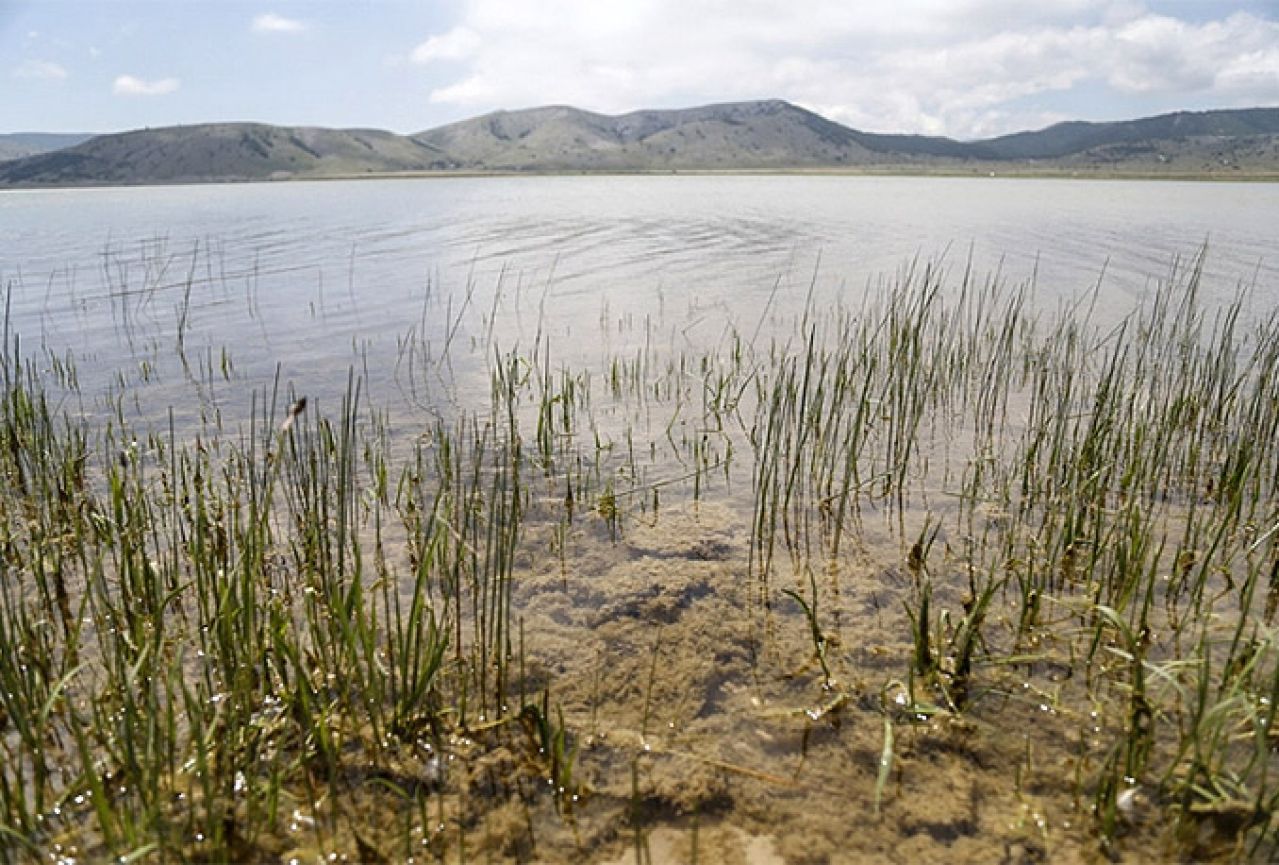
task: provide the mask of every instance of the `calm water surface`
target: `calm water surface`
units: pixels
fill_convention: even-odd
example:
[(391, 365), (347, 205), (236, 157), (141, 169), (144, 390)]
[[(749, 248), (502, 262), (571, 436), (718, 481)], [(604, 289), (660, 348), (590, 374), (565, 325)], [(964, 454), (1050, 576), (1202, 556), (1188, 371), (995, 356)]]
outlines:
[[(941, 268), (955, 285), (968, 267), (983, 282), (993, 272), (1010, 286), (1026, 285), (1045, 316), (1098, 285), (1095, 316), (1103, 324), (1148, 297), (1175, 262), (1191, 260), (1207, 242), (1203, 297), (1210, 305), (1251, 286), (1245, 316), (1268, 315), (1279, 302), (1279, 185), (856, 177), (499, 178), (0, 193), (0, 285), (5, 286), (9, 333), (40, 370), (75, 365), (80, 388), (48, 386), (73, 416), (78, 410), (96, 431), (113, 415), (128, 424), (161, 420), (172, 410), (178, 436), (226, 434), (233, 440), (279, 374), (278, 410), (290, 393), (307, 395), (319, 415), (339, 418), (336, 405), (353, 370), (395, 447), (421, 440), (423, 465), (429, 466), (433, 416), (477, 408), (475, 427), (458, 435), (460, 453), (508, 420), (485, 414), (490, 367), (497, 352), (520, 350), (522, 362), (502, 366), (530, 378), (511, 411), (566, 405), (569, 416), (549, 426), (546, 463), (515, 461), (521, 515), (511, 605), (519, 616), (520, 676), (524, 674), (526, 620), (529, 656), (552, 675), (557, 711), (564, 706), (578, 762), (574, 773), (600, 794), (586, 799), (576, 823), (558, 818), (549, 796), (531, 811), (522, 780), (516, 798), (485, 815), (488, 781), (465, 781), (468, 769), (430, 769), (420, 745), (399, 750), (389, 737), (376, 747), (378, 779), (365, 766), (331, 773), (341, 821), (389, 833), (373, 840), (396, 855), (445, 826), (445, 817), (427, 826), (427, 806), (465, 792), (456, 830), (471, 840), (519, 851), (534, 829), (547, 862), (613, 854), (644, 822), (666, 822), (695, 839), (730, 833), (723, 849), (772, 838), (787, 861), (1091, 861), (1101, 859), (1089, 807), (1095, 774), (1121, 766), (1110, 741), (1134, 721), (1127, 663), (1091, 662), (1103, 631), (1079, 625), (1103, 578), (1075, 574), (1074, 543), (1062, 537), (1116, 539), (1115, 572), (1149, 574), (1150, 667), (1174, 686), (1150, 712), (1160, 761), (1190, 759), (1184, 741), (1171, 757), (1181, 719), (1192, 715), (1171, 693), (1210, 661), (1195, 654), (1211, 643), (1232, 648), (1238, 631), (1226, 608), (1243, 609), (1225, 587), (1202, 638), (1169, 623), (1181, 611), (1176, 597), (1150, 602), (1175, 560), (1186, 584), (1181, 548), (1169, 540), (1207, 536), (1214, 522), (1179, 523), (1184, 500), (1150, 496), (1155, 521), (1146, 528), (1146, 497), (1113, 509), (1095, 506), (1092, 492), (1062, 492), (1075, 478), (1028, 468), (1039, 459), (1027, 457), (1025, 474), (1044, 486), (1032, 508), (978, 500), (985, 481), (970, 481), (999, 454), (985, 439), (975, 441), (969, 423), (999, 416), (998, 447), (1022, 455), (1025, 443), (1012, 431), (1018, 411), (994, 400), (987, 416), (979, 406), (954, 430), (903, 431), (891, 403), (865, 414), (867, 450), (845, 483), (862, 511), (841, 552), (826, 558), (828, 515), (819, 462), (800, 452), (813, 438), (771, 429), (792, 407), (732, 424), (732, 397), (700, 410), (720, 366), (697, 367), (735, 327), (744, 339), (803, 339), (808, 323), (835, 321), (825, 313), (833, 303), (856, 309), (869, 290), (892, 284), (914, 266)], [(961, 718), (915, 703), (916, 610), (927, 623), (914, 553), (932, 525), (937, 638), (972, 614), (974, 574), (985, 574), (994, 595), (983, 634), (981, 695)], [(415, 531), (404, 500), (427, 513), (438, 477), (392, 474), (395, 505), (384, 504), (360, 481), (359, 530), (373, 537), (362, 548), (370, 563), (354, 573), (381, 574), (380, 566), (409, 585), (438, 566), (417, 566), (401, 533)], [(290, 567), (314, 540), (300, 536), (323, 523), (292, 525), (290, 501), (266, 533), (283, 564), (244, 572), (247, 552), (234, 565), (239, 576), (226, 584), (283, 586), (312, 594), (319, 566), (305, 558), (305, 575)], [(1251, 671), (1202, 688), (1223, 700), (1204, 714), (1229, 720), (1201, 722), (1266, 735), (1251, 703)], [(558, 369), (598, 369), (612, 358), (641, 358), (622, 398), (612, 400), (598, 377), (571, 400)], [(137, 475), (157, 491), (151, 508), (159, 526), (172, 519), (175, 568), (187, 519), (207, 506), (168, 494), (161, 471)], [(756, 481), (771, 485), (771, 516), (758, 524), (778, 537), (772, 584), (754, 570)], [(469, 538), (489, 537), (477, 559), (491, 565), (510, 510), (494, 509), (464, 538), (451, 523), (451, 502), (438, 519), (457, 538), (458, 562)], [(327, 855), (298, 824), (265, 828), (261, 835), (295, 859)], [(736, 354), (745, 359), (732, 382), (781, 375), (784, 366), (773, 343)], [(484, 462), (476, 458), (475, 496), (450, 488), (458, 514), (505, 497), (507, 487), (480, 478)], [(1121, 843), (1139, 860), (1161, 821), (1139, 808)], [(1257, 576), (1248, 531), (1221, 543), (1224, 575), (1231, 566)], [(1057, 583), (1045, 596), (1048, 618), (1024, 627), (1026, 612), (1038, 592), (1007, 588), (1030, 579)], [(1087, 451), (1153, 440), (1148, 431), (1111, 441), (1108, 430), (1063, 447)], [(499, 776), (516, 758), (460, 755), (478, 778)], [(540, 417), (520, 421), (521, 459), (533, 458)], [(279, 748), (294, 766), (310, 766), (263, 723), (263, 751)], [(928, 397), (925, 424), (943, 424), (952, 416), (940, 396)], [(1207, 511), (1212, 495), (1186, 482), (1191, 515)], [(763, 452), (779, 441), (791, 470), (782, 494), (777, 461)], [(223, 503), (222, 481), (209, 479), (209, 514), (237, 508)], [(305, 805), (298, 778), (285, 779), (280, 800)], [(1095, 377), (1085, 375), (1084, 392), (1052, 404), (1084, 408)], [(897, 519), (885, 493), (901, 461)], [(308, 640), (320, 640), (323, 602), (306, 601), (316, 611)], [(100, 440), (121, 446), (137, 427), (117, 435), (116, 419)], [(165, 637), (184, 658), (177, 614)], [(818, 614), (785, 586), (808, 585)], [(1245, 737), (1238, 758), (1254, 772), (1255, 753)], [(354, 731), (341, 758), (362, 760)], [(176, 804), (174, 826), (199, 826)], [(305, 487), (306, 471), (272, 474)], [(306, 465), (307, 454), (261, 465)], [(246, 495), (228, 472), (227, 496)], [(825, 669), (830, 646), (837, 697)], [(811, 296), (816, 314), (797, 327)], [(890, 779), (884, 752), (898, 754)], [(345, 551), (344, 517), (334, 518)]]
[(646, 177), (436, 179), (8, 192), (0, 195), (0, 282), (9, 297), (9, 331), (20, 333), (28, 355), (37, 347), (75, 359), (89, 388), (110, 383), (109, 371), (163, 380), (181, 333), (183, 350), (209, 370), (229, 355), (239, 382), (258, 386), (276, 374), (301, 391), (321, 391), (353, 364), (369, 367), (371, 384), (390, 387), (408, 358), (452, 352), (492, 339), (501, 348), (529, 347), (540, 332), (566, 362), (590, 362), (653, 340), (676, 347), (714, 343), (730, 324), (751, 333), (764, 321), (796, 315), (810, 292), (817, 302), (856, 305), (869, 287), (894, 281), (912, 261), (945, 269), (956, 283), (969, 263), (982, 278), (995, 272), (1011, 286), (1033, 280), (1033, 299), (1047, 310), (1100, 284), (1099, 315), (1121, 316), (1206, 243), (1205, 298), (1228, 299), (1242, 286), (1252, 286), (1250, 310), (1268, 313), (1279, 293), (1279, 185), (1004, 179), (828, 177)]

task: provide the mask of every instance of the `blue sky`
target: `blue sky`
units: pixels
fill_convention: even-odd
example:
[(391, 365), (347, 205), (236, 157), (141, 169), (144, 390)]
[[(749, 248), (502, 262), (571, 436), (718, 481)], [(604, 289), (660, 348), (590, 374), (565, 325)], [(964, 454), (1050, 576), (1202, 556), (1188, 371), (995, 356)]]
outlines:
[(1279, 104), (1279, 0), (1050, 0), (583, 0), (362, 0), (0, 0), (0, 131), (108, 132), (140, 127), (233, 120), (340, 127), (364, 126), (412, 132), (497, 109), (557, 103), (610, 113), (779, 96), (864, 130), (917, 132), (972, 138), (1043, 126), (1064, 118), (1119, 119), (1177, 110)]

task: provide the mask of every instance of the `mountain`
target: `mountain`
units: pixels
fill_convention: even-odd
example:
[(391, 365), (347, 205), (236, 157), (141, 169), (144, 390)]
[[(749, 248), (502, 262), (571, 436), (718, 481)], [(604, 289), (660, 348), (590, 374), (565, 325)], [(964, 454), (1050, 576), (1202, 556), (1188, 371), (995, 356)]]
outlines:
[(959, 157), (975, 155), (969, 147), (954, 141), (913, 136), (882, 136), (858, 132), (779, 99), (715, 105), (675, 110), (644, 110), (618, 116), (600, 115), (563, 105), (520, 111), (501, 111), (416, 134), (413, 139), (451, 154), (459, 167), (478, 170), (561, 170), (774, 169), (876, 165), (888, 155), (894, 163), (911, 162), (920, 156)]
[(1255, 139), (1279, 135), (1279, 107), (1197, 112), (1179, 112), (1134, 120), (1102, 123), (1075, 121), (1059, 123), (1038, 131), (1021, 132), (992, 139), (979, 143), (993, 156), (1003, 159), (1053, 159), (1127, 145), (1142, 144), (1153, 145), (1157, 142), (1183, 142), (1196, 139)]
[(60, 149), (78, 144), (92, 137), (86, 134), (19, 133), (0, 134), (0, 161), (16, 159)]
[(410, 172), (756, 170), (888, 170), (969, 173), (1132, 173), (1177, 176), (1240, 172), (1279, 177), (1279, 107), (1181, 113), (1110, 123), (1071, 122), (975, 142), (914, 135), (870, 133), (852, 129), (779, 99), (670, 110), (644, 110), (611, 117), (566, 106), (497, 112), (407, 136), (376, 130), (341, 130), (246, 123), (222, 123), (140, 130), (96, 137), (61, 149), (0, 163), (0, 186), (134, 184), (355, 176)]
[(446, 167), (446, 158), (428, 145), (388, 132), (376, 130), (337, 130), (303, 127), (281, 127), (251, 123), (224, 123), (149, 129), (99, 136), (72, 147), (0, 164), (0, 185), (72, 185), (254, 180), (353, 175)]

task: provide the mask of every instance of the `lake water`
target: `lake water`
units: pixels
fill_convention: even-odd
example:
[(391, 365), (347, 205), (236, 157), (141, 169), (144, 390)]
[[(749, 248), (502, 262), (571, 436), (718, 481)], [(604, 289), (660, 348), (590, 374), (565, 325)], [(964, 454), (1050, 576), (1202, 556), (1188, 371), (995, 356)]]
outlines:
[[(344, 815), (367, 814), (375, 846), (449, 852), (454, 827), (473, 858), (498, 861), (534, 834), (544, 861), (601, 860), (653, 827), (654, 861), (689, 861), (700, 837), (708, 861), (1089, 861), (1100, 857), (1096, 830), (1106, 794), (1125, 812), (1122, 847), (1139, 857), (1230, 859), (1241, 850), (1231, 819), (1258, 815), (1246, 786), (1275, 769), (1267, 720), (1233, 714), (1275, 697), (1273, 613), (1251, 589), (1277, 558), (1273, 451), (1246, 441), (1277, 403), (1268, 373), (1194, 355), (1192, 330), (1108, 328), (1205, 252), (1199, 298), (1210, 308), (1248, 290), (1238, 333), (1279, 306), (1279, 184), (794, 176), (652, 176), (432, 179), (0, 193), (0, 277), (6, 324), (62, 409), (93, 432), (90, 477), (117, 465), (153, 493), (155, 561), (187, 593), (186, 514), (246, 513), (239, 472), (284, 465), (269, 557), (225, 585), (269, 585), (299, 622), (327, 623), (345, 609), (309, 600), (331, 573), (303, 557), (313, 529), (344, 534), (342, 518), (294, 525), (312, 474), (337, 475), (314, 416), (334, 419), (351, 370), (377, 413), (357, 436), (366, 469), (392, 439), (390, 481), (361, 476), (352, 550), (384, 591), (430, 574), (432, 602), (448, 613), (444, 564), (419, 567), (408, 547), (429, 512), (431, 537), (472, 563), (511, 562), (510, 607), (518, 616), (520, 680), (548, 689), (589, 794), (569, 821), (545, 792), (467, 819), (429, 819), (390, 794), (402, 778), (438, 806), (469, 784), (465, 771), (409, 746), (385, 784), (353, 781), (332, 797)], [(1060, 330), (1043, 352), (1017, 310), (988, 329), (912, 301), (861, 316), (862, 301), (927, 270), (953, 289), (966, 278), (1020, 287), (1043, 318), (1084, 297), (1103, 336)], [(1243, 737), (1238, 751), (1223, 737), (1221, 779), (1241, 765), (1240, 799), (1204, 813), (1194, 849), (1155, 846), (1179, 797), (1159, 792), (1189, 755), (1179, 694), (1212, 694), (1226, 701), (1202, 714)], [(1125, 644), (1095, 612), (1145, 597), (1140, 651), (1161, 667), (1153, 767), (1118, 793), (1118, 743), (1138, 717)], [(318, 805), (295, 797), (260, 837), (310, 862), (345, 844), (298, 826), (327, 822)], [(275, 423), (243, 461), (223, 450), (278, 380)], [(115, 427), (174, 418), (182, 458)], [(505, 771), (464, 738), (436, 744), (487, 780)], [(510, 384), (509, 414), (485, 412), (498, 356)], [(456, 658), (485, 642), (457, 598)], [(1248, 476), (1244, 528), (1215, 485)], [(311, 407), (291, 434), (278, 423), (286, 400), (305, 393)], [(474, 410), (450, 448), (432, 420)], [(504, 801), (481, 781), (456, 807)], [(349, 742), (346, 779), (373, 778)], [(1117, 392), (1098, 383), (1110, 357), (1122, 372)], [(196, 655), (175, 614), (166, 638)], [(1254, 674), (1265, 689), (1219, 696)], [(333, 632), (296, 627), (302, 647)], [(1185, 587), (1192, 569), (1201, 575), (1192, 613)], [(173, 496), (165, 472), (193, 479)], [(1141, 361), (1114, 350), (1130, 337)], [(120, 519), (97, 513), (100, 533)]]
[(855, 305), (868, 286), (892, 281), (913, 261), (945, 268), (956, 283), (970, 260), (979, 279), (996, 272), (1011, 285), (1034, 279), (1033, 300), (1048, 309), (1101, 283), (1100, 314), (1122, 315), (1166, 277), (1176, 258), (1189, 259), (1207, 243), (1204, 297), (1212, 302), (1255, 283), (1250, 308), (1268, 311), (1279, 291), (1279, 185), (977, 178), (757, 176), (648, 176), (437, 179), (6, 192), (0, 195), (0, 278), (10, 305), (10, 331), (20, 333), (28, 355), (37, 345), (77, 361), (85, 385), (107, 385), (119, 371), (175, 386), (156, 390), (157, 400), (177, 400), (182, 377), (170, 371), (178, 333), (188, 355), (220, 368), (225, 348), (241, 385), (261, 386), (279, 374), (301, 392), (322, 393), (353, 364), (368, 365), (374, 390), (393, 385), (389, 370), (403, 369), (408, 335), (426, 352), (490, 336), (505, 349), (528, 345), (541, 330), (567, 362), (590, 361), (638, 342), (703, 343), (718, 339), (728, 324), (753, 333), (764, 318), (798, 310), (806, 297)]

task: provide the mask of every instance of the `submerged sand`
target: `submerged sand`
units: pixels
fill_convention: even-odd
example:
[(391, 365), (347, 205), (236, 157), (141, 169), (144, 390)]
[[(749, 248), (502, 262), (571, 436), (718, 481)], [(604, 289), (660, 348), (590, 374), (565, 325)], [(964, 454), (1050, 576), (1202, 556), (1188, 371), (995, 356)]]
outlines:
[[(1081, 717), (1064, 696), (1068, 667), (1040, 663), (988, 674), (986, 687), (960, 715), (907, 694), (911, 630), (902, 603), (912, 583), (892, 531), (868, 532), (845, 566), (819, 576), (824, 605), (816, 611), (827, 645), (828, 682), (816, 654), (809, 620), (790, 596), (779, 602), (748, 572), (747, 527), (726, 505), (695, 503), (634, 520), (614, 539), (600, 520), (578, 522), (563, 555), (517, 580), (515, 603), (527, 638), (528, 684), (549, 683), (549, 703), (560, 708), (576, 749), (573, 797), (515, 795), (509, 807), (491, 809), (472, 826), (468, 847), (482, 861), (641, 863), (1047, 862), (1106, 861), (1078, 793), (1110, 739), (1101, 719)], [(1133, 797), (1124, 831), (1130, 839), (1111, 855), (1122, 861), (1149, 861), (1142, 839), (1158, 836)], [(935, 602), (957, 604), (962, 587), (940, 584)]]

